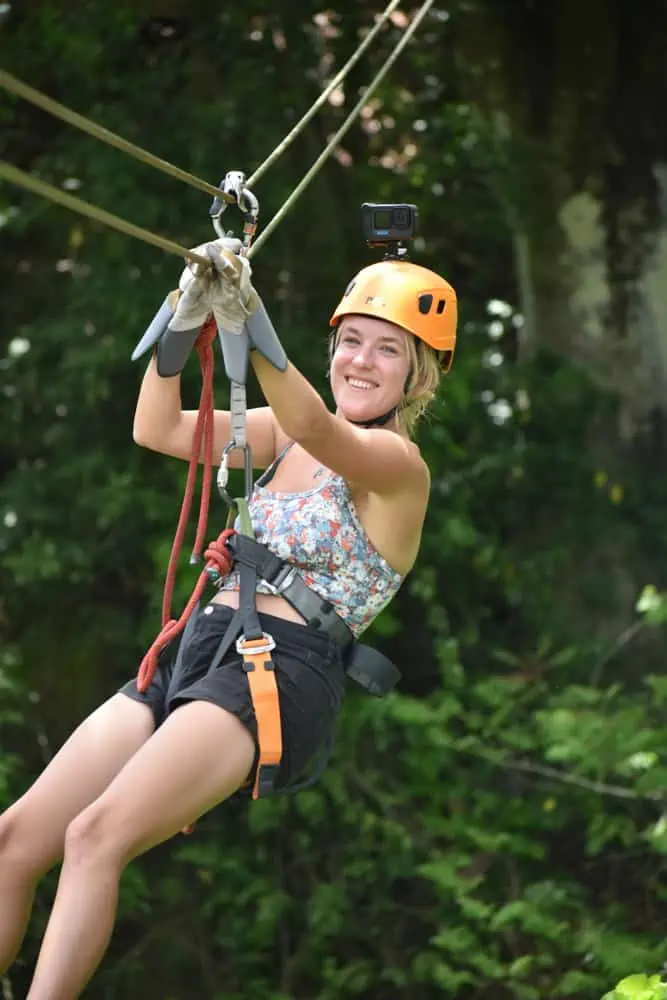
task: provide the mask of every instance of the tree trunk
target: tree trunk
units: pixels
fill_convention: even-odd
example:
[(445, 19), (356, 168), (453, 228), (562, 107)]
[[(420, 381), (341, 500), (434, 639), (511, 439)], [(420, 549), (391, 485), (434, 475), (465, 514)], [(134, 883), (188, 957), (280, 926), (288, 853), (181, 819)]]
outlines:
[[(538, 345), (569, 354), (581, 361), (600, 384), (614, 390), (621, 399), (620, 430), (630, 437), (652, 409), (667, 410), (667, 141), (663, 110), (667, 101), (667, 62), (664, 57), (664, 41), (667, 36), (667, 6), (657, 3), (629, 4), (621, 0), (590, 0), (586, 5), (572, 0), (536, 4), (504, 1), (480, 3), (460, 19), (458, 43), (466, 92), (483, 111), (507, 167), (501, 194), (515, 249), (517, 284), (527, 320), (523, 348), (528, 351)], [(520, 157), (526, 146), (539, 149), (538, 158)]]

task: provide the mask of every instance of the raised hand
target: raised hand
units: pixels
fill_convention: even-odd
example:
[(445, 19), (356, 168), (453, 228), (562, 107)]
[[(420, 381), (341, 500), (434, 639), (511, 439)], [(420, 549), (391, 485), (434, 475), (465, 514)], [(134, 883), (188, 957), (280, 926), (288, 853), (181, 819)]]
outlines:
[(132, 361), (138, 359), (157, 344), (157, 361), (158, 373), (164, 377), (173, 376), (181, 372), (203, 324), (212, 311), (208, 298), (211, 288), (217, 281), (218, 273), (213, 261), (223, 250), (233, 258), (241, 248), (241, 241), (234, 239), (226, 238), (206, 243), (194, 249), (196, 253), (211, 258), (211, 265), (186, 265), (181, 274), (178, 287), (167, 296), (132, 353)]

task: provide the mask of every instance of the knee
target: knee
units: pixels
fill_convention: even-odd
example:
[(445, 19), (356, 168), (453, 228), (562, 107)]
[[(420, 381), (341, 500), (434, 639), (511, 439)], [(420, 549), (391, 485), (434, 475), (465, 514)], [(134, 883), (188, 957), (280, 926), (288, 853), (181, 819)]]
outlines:
[(11, 852), (18, 847), (21, 842), (19, 827), (19, 818), (16, 814), (17, 810), (16, 806), (12, 806), (0, 814), (0, 858), (3, 859)]
[(93, 803), (72, 820), (66, 831), (64, 849), (65, 861), (71, 864), (82, 865), (96, 865), (120, 859), (120, 848), (117, 827), (110, 812), (103, 804)]
[(35, 829), (18, 802), (0, 814), (0, 867), (14, 874), (29, 873), (37, 873), (45, 867), (41, 845), (41, 831)]

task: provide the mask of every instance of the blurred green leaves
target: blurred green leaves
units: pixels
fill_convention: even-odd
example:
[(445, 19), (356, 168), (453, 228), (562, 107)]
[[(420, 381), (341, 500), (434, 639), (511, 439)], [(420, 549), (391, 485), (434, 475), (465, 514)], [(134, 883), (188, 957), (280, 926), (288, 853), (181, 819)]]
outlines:
[[(662, 1000), (660, 977), (638, 974), (664, 965), (667, 752), (664, 666), (666, 503), (659, 431), (624, 438), (616, 398), (562, 351), (524, 353), (525, 323), (515, 257), (516, 225), (540, 239), (564, 186), (565, 146), (543, 144), (550, 90), (544, 81), (526, 90), (526, 107), (511, 107), (516, 129), (501, 134), (487, 104), (499, 81), (475, 47), (483, 41), (510, 83), (542, 49), (525, 41), (530, 5), (454, 4), (429, 22), (428, 36), (405, 53), (371, 110), (257, 258), (254, 276), (291, 356), (325, 394), (328, 312), (352, 274), (372, 257), (362, 246), (357, 208), (361, 200), (418, 200), (423, 234), (414, 259), (448, 275), (460, 294), (461, 326), (455, 364), (420, 435), (432, 476), (432, 495), (419, 561), (396, 601), (378, 621), (371, 638), (397, 662), (405, 677), (398, 692), (380, 703), (350, 689), (333, 761), (320, 785), (292, 800), (229, 803), (202, 821), (193, 839), (178, 839), (133, 866), (124, 879), (118, 925), (110, 955), (89, 990), (91, 997), (187, 1000), (197, 995), (275, 1000), (382, 1000), (596, 998), (626, 976), (607, 1000)], [(7, 188), (0, 193), (2, 323), (0, 334), (0, 809), (20, 793), (81, 716), (132, 674), (158, 626), (162, 581), (186, 475), (184, 465), (135, 448), (130, 425), (142, 367), (129, 364), (130, 351), (180, 271), (180, 262)], [(322, 20), (321, 4), (218, 6), (205, 0), (168, 7), (91, 0), (79, 9), (28, 2), (1, 26), (2, 65), (100, 123), (215, 183), (230, 168), (252, 171), (302, 113), (377, 11), (376, 5), (340, 3)], [(52, 182), (190, 246), (209, 236), (208, 200), (13, 101), (0, 106), (2, 155)], [(270, 218), (338, 125), (398, 35), (394, 28), (348, 85), (345, 106), (330, 105), (259, 185), (263, 222)], [(48, 880), (40, 891), (35, 922), (12, 983), (23, 996), (53, 888)], [(196, 577), (183, 556), (174, 606), (183, 607)], [(184, 377), (184, 404), (195, 407), (200, 382), (194, 362)], [(576, 120), (579, 110), (560, 89), (555, 125)], [(535, 264), (551, 280), (560, 245), (554, 240)], [(483, 13), (502, 18), (493, 31), (467, 34)], [(226, 511), (214, 497), (209, 528), (216, 533)], [(228, 387), (218, 371), (215, 400), (224, 406)], [(583, 151), (572, 171), (587, 179), (590, 165)], [(662, 107), (650, 87), (637, 108)], [(568, 304), (554, 292), (549, 308), (567, 315)], [(594, 150), (619, 149), (611, 133)]]

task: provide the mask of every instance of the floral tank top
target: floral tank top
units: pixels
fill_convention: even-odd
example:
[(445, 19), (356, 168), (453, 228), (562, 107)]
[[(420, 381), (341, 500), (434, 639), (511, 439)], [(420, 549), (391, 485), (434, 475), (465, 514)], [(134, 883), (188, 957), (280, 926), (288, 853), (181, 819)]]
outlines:
[[(272, 492), (265, 487), (288, 449), (289, 444), (255, 484), (249, 506), (255, 539), (268, 547), (270, 551), (296, 568), (305, 583), (323, 599), (329, 601), (357, 638), (397, 593), (403, 579), (375, 549), (359, 519), (347, 482), (337, 474), (331, 474), (311, 490), (293, 493)], [(221, 590), (238, 589), (238, 574), (233, 573), (221, 583)], [(276, 591), (265, 581), (259, 580), (257, 588), (258, 593), (272, 594)]]

